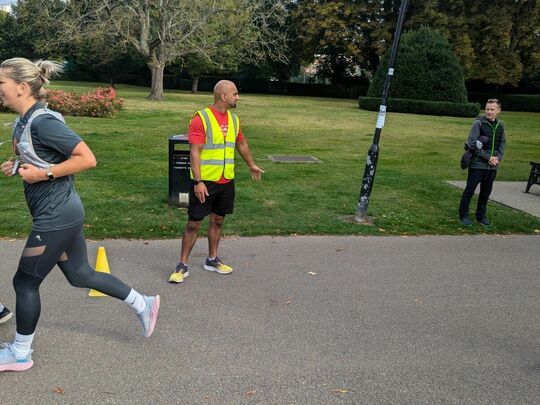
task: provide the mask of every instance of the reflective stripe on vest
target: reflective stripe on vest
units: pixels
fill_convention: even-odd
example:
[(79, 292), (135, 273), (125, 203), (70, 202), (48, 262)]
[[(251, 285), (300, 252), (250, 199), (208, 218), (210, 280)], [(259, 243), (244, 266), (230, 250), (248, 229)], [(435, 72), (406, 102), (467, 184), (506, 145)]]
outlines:
[[(239, 130), (239, 120), (237, 116), (229, 111), (227, 111), (228, 119), (228, 129), (225, 139), (218, 122), (210, 108), (206, 108), (197, 112), (202, 120), (206, 135), (206, 141), (201, 152), (201, 180), (218, 181), (223, 173), (223, 178), (230, 179), (234, 179), (234, 159), (236, 140)], [(194, 178), (192, 172), (190, 177)]]
[[(37, 155), (33, 146), (31, 131), (31, 125), (33, 120), (40, 115), (50, 115), (64, 123), (66, 123), (62, 115), (55, 111), (41, 108), (33, 112), (29, 118), (23, 130), (19, 141), (16, 146), (19, 153), (19, 157), (22, 163), (28, 163), (40, 168), (45, 169), (49, 168), (51, 164), (43, 160)], [(18, 122), (19, 118), (15, 121)]]

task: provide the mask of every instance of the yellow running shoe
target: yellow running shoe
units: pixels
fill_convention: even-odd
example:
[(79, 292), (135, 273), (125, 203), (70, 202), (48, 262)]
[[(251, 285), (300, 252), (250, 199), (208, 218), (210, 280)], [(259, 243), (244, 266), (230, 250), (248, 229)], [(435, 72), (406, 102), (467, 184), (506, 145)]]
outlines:
[(233, 272), (233, 268), (229, 266), (224, 264), (217, 256), (214, 260), (209, 260), (209, 258), (207, 258), (205, 263), (203, 267), (205, 269), (204, 270), (216, 272), (220, 274), (229, 274)]
[(180, 263), (176, 266), (176, 270), (170, 275), (169, 282), (174, 283), (181, 283), (183, 282), (185, 278), (189, 276), (188, 268), (185, 264)]

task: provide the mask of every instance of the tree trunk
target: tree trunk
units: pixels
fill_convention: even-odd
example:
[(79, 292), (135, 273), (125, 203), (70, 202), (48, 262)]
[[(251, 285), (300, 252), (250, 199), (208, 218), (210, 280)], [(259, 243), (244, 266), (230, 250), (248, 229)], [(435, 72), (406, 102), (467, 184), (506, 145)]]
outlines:
[(193, 76), (192, 79), (191, 93), (193, 94), (197, 93), (198, 89), (198, 84), (199, 76)]
[(148, 63), (148, 66), (151, 72), (151, 91), (147, 98), (148, 99), (158, 101), (162, 101), (164, 97), (163, 96), (163, 86), (164, 64)]

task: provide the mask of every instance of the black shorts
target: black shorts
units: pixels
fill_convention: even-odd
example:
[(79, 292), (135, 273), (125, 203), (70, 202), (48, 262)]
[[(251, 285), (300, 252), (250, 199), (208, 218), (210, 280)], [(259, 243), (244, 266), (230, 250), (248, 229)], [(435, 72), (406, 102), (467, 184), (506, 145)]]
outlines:
[(206, 198), (204, 203), (202, 205), (194, 193), (194, 184), (192, 184), (189, 194), (189, 200), (188, 213), (190, 221), (200, 221), (210, 214), (213, 213), (220, 216), (233, 213), (235, 194), (235, 187), (234, 180), (224, 184), (220, 184), (209, 181), (204, 181), (209, 194)]

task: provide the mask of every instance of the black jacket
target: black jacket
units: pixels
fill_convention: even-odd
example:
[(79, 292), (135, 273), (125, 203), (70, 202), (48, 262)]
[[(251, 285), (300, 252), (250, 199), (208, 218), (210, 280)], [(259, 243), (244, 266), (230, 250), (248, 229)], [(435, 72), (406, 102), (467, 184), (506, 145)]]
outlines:
[(498, 166), (490, 166), (488, 162), (491, 156), (496, 156), (501, 161), (504, 153), (506, 142), (505, 131), (503, 123), (497, 119), (493, 122), (489, 121), (485, 116), (481, 116), (474, 120), (467, 142), (468, 147), (473, 151), (474, 155), (471, 163), (470, 168), (475, 169), (497, 170)]

